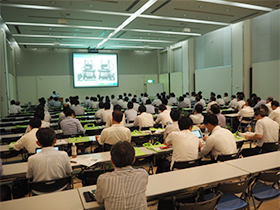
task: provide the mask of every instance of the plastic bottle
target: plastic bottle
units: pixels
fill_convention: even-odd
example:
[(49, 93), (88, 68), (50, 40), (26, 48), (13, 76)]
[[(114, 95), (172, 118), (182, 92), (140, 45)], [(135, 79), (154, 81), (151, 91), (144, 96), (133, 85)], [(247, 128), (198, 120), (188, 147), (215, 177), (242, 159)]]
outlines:
[(77, 148), (75, 144), (76, 143), (72, 143), (71, 151), (72, 155), (72, 158), (76, 158), (77, 156)]

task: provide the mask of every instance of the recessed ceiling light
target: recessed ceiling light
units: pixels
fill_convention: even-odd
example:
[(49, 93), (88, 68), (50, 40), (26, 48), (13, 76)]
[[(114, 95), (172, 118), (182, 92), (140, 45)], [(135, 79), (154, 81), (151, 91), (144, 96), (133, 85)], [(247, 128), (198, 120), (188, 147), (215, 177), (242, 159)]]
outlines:
[(51, 33), (48, 34), (51, 35)]
[(126, 2), (123, 2), (123, 4), (126, 4)]
[(93, 6), (94, 5), (91, 4), (87, 5), (87, 6), (92, 8)]
[(53, 1), (49, 1), (50, 4), (55, 4), (57, 2)]
[(205, 6), (201, 5), (200, 4), (199, 8), (203, 8)]
[(228, 10), (230, 9), (225, 9), (226, 12), (230, 11)]
[(187, 16), (185, 15), (187, 14), (183, 14), (183, 17)]
[(211, 17), (208, 17), (208, 19), (211, 19)]
[(150, 35), (150, 33), (147, 34)]
[(52, 30), (52, 28), (49, 28), (49, 30)]

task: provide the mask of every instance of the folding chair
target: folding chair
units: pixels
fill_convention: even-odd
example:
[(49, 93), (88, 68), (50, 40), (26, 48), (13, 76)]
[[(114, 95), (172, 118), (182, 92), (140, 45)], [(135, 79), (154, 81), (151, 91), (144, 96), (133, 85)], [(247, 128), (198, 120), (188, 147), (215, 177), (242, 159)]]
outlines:
[(239, 149), (237, 153), (235, 153), (227, 155), (218, 155), (217, 160), (218, 161), (225, 161), (239, 158), (241, 151), (241, 149)]
[[(0, 152), (0, 157), (2, 160), (6, 160), (5, 162), (3, 162), (4, 165), (5, 163), (6, 162), (7, 162), (7, 158), (8, 159), (15, 157), (16, 157), (21, 154), (22, 154), (21, 151), (11, 150), (10, 151), (6, 151)], [(17, 163), (22, 161), (20, 160), (16, 161), (12, 161), (12, 163)], [(9, 163), (11, 163), (10, 161)]]
[(149, 167), (147, 171), (149, 174), (153, 174), (153, 164), (154, 158), (153, 160), (153, 155), (152, 155), (145, 157), (141, 158), (137, 158), (136, 156), (136, 159), (133, 165), (131, 166), (135, 167), (139, 166), (143, 166), (147, 164), (149, 164)]
[(29, 192), (34, 191), (36, 191), (46, 193), (50, 193), (56, 191), (65, 187), (64, 189), (70, 189), (72, 184), (72, 177), (70, 176), (69, 176), (62, 178), (53, 180), (37, 182), (28, 182), (29, 190)]
[(174, 162), (172, 169), (173, 171), (176, 167), (176, 169), (183, 169), (192, 167), (200, 165), (201, 161), (202, 158), (198, 158), (198, 159), (186, 161), (178, 161)]
[(262, 154), (275, 151), (278, 151), (280, 147), (280, 142), (266, 142), (268, 143), (263, 143), (263, 145), (259, 153)]
[(83, 186), (96, 185), (98, 177), (102, 174), (107, 172), (111, 172), (114, 171), (114, 168), (108, 168), (110, 169), (93, 170), (85, 170), (80, 173), (78, 177), (79, 178), (83, 181), (82, 182)]
[(150, 135), (147, 135), (143, 136), (133, 136), (131, 140), (133, 142), (138, 146), (142, 146), (143, 143), (146, 143), (150, 141)]

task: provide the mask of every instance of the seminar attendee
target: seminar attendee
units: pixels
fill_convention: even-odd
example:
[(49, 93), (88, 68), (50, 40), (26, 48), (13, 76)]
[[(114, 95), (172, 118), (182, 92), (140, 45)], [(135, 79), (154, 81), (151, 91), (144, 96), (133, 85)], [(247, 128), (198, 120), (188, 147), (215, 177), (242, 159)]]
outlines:
[(91, 102), (88, 96), (85, 97), (84, 105), (85, 107), (89, 107), (90, 106), (90, 102)]
[(273, 101), (273, 97), (269, 96), (271, 97), (268, 97), (265, 105), (266, 105), (269, 111), (268, 115), (269, 114), (272, 112), (272, 108), (271, 103)]
[(113, 145), (120, 141), (126, 141), (131, 142), (131, 133), (129, 129), (125, 127), (120, 124), (122, 120), (123, 116), (123, 114), (121, 111), (117, 110), (112, 113), (112, 119), (113, 125), (110, 127), (104, 129), (101, 133), (100, 137), (96, 136), (97, 139), (100, 145), (108, 144), (112, 146)]
[(274, 100), (274, 101), (271, 102), (272, 108), (273, 111), (270, 113), (269, 118), (273, 120), (278, 123), (280, 129), (280, 111), (279, 102)]
[(243, 106), (245, 103), (244, 99), (243, 101), (243, 96), (240, 94), (238, 97), (237, 102), (235, 107), (235, 111), (239, 111)]
[(155, 109), (153, 105), (151, 105), (151, 102), (149, 98), (147, 101), (146, 99), (146, 105), (145, 103), (146, 111), (147, 113), (154, 114), (155, 113)]
[(124, 110), (125, 108), (126, 110), (127, 106), (129, 99), (128, 97), (124, 97), (124, 100), (121, 106)]
[(69, 105), (68, 104), (64, 104), (63, 107), (63, 113), (62, 111), (59, 115), (59, 119), (58, 124), (60, 128), (60, 122), (66, 118), (65, 111), (66, 113), (66, 110), (70, 109)]
[(231, 98), (232, 99), (229, 104), (228, 108), (235, 108), (237, 101), (236, 96), (234, 95), (232, 95)]
[(167, 106), (168, 103), (168, 100), (166, 98), (162, 98), (162, 105), (163, 103), (166, 107), (167, 111), (171, 112), (171, 108), (168, 104)]
[(136, 98), (134, 98), (132, 99), (133, 105), (133, 109), (137, 111), (138, 111), (140, 105), (137, 103)]
[(123, 96), (121, 95), (119, 95), (119, 100), (118, 98), (117, 104), (121, 106), (122, 108), (123, 105), (123, 101), (124, 103), (123, 98)]
[[(28, 160), (26, 178), (32, 178), (33, 182), (49, 181), (65, 177), (71, 175), (72, 169), (68, 155), (65, 151), (61, 151), (55, 150), (53, 146), (56, 142), (56, 134), (52, 128), (41, 128), (36, 132), (36, 136), (38, 140), (37, 144), (42, 147), (42, 151), (34, 155), (30, 156)], [(38, 194), (44, 194), (41, 192), (33, 191), (33, 193)], [(67, 185), (58, 190), (61, 191), (68, 186)]]
[(142, 104), (145, 105), (146, 104), (146, 100), (150, 99), (148, 98), (148, 94), (146, 93), (144, 93), (143, 97), (141, 99)]
[(204, 108), (203, 102), (202, 104), (200, 101), (201, 99), (199, 95), (197, 97), (196, 95), (195, 102), (196, 102), (194, 106), (193, 107), (192, 112), (194, 113), (195, 112), (195, 108), (198, 104), (202, 105), (202, 108)]
[(207, 113), (204, 117), (204, 124), (207, 129), (212, 133), (209, 137), (204, 137), (205, 144), (203, 146), (200, 142), (200, 149), (202, 156), (206, 156), (210, 151), (213, 158), (216, 159), (218, 155), (227, 155), (232, 154), (237, 152), (236, 142), (234, 137), (232, 133), (228, 130), (220, 127), (218, 124), (218, 120), (216, 115), (209, 113)]
[(16, 114), (21, 113), (21, 107), (16, 105), (15, 102), (15, 100), (11, 100), (10, 105), (11, 103), (10, 108), (10, 114)]
[(133, 104), (132, 102), (128, 102), (127, 107), (127, 109), (124, 113), (127, 119), (127, 123), (131, 123), (134, 122), (137, 116), (137, 111), (133, 109)]
[(229, 103), (228, 93), (226, 91), (224, 94), (224, 98), (223, 99), (226, 105), (230, 104)]
[(176, 98), (174, 93), (171, 93), (170, 96), (170, 100), (172, 104), (171, 105), (175, 104), (176, 105), (178, 103), (177, 98)]
[[(113, 120), (112, 122), (113, 118), (112, 120), (112, 115), (109, 115), (107, 118), (105, 127), (111, 127), (113, 124)], [(116, 104), (118, 105), (115, 105), (113, 109), (115, 110), (113, 111), (121, 111), (121, 109), (122, 109), (120, 105)], [(125, 126), (126, 123), (125, 118), (125, 114), (123, 114), (122, 121), (119, 123), (123, 126)]]
[(261, 108), (259, 107), (263, 104), (266, 104), (266, 101), (262, 100), (260, 97), (256, 97), (257, 104), (256, 102), (256, 105), (252, 108), (256, 109)]
[(257, 141), (257, 146), (254, 148), (243, 149), (242, 152), (243, 157), (259, 154), (260, 151), (263, 145), (263, 143), (272, 142), (276, 142), (278, 141), (279, 129), (279, 124), (266, 116), (265, 115), (264, 111), (260, 110), (256, 110), (255, 113), (255, 118), (257, 122), (255, 128), (255, 134), (253, 135), (245, 135), (245, 138), (249, 140)]
[(103, 102), (99, 102), (98, 106), (99, 110), (95, 112), (95, 116), (94, 114), (95, 118), (96, 119), (101, 119), (102, 113), (104, 112), (105, 108), (105, 106)]
[[(190, 108), (191, 106), (191, 102), (189, 96), (189, 95), (184, 94), (183, 96), (184, 98), (184, 102), (188, 105), (186, 106)], [(187, 94), (189, 94), (188, 91)]]
[(117, 103), (117, 100), (115, 99), (115, 95), (111, 95), (111, 102), (113, 105), (114, 107)]
[(60, 108), (61, 106), (61, 102), (57, 100), (59, 99), (56, 97), (55, 96), (54, 101), (55, 101), (53, 105), (53, 107)]
[(106, 210), (129, 210), (133, 209), (142, 210), (147, 210), (146, 186), (148, 182), (148, 173), (143, 169), (137, 168), (139, 169), (132, 168), (132, 166), (135, 161), (135, 151), (133, 147), (128, 141), (123, 141), (119, 142), (113, 146), (110, 152), (111, 156), (111, 162), (114, 167), (114, 171), (100, 175), (97, 180), (96, 190), (95, 194), (97, 202), (103, 204)]
[(65, 113), (66, 118), (65, 119), (61, 121), (60, 125), (64, 135), (69, 135), (74, 136), (78, 134), (85, 134), (85, 131), (82, 125), (79, 120), (75, 118), (75, 114), (73, 110), (72, 109), (68, 109)]
[[(45, 116), (43, 111), (41, 110), (39, 110), (34, 113), (34, 118), (39, 118), (41, 121), (41, 125), (42, 129), (44, 127), (50, 127), (50, 123), (45, 121), (44, 119), (44, 115)], [(25, 133), (27, 133), (31, 131), (32, 129), (30, 125), (29, 124), (25, 131)]]
[(154, 100), (152, 103), (153, 106), (157, 106), (158, 107), (161, 103), (162, 105), (161, 96), (158, 94), (157, 98), (155, 99)]
[(52, 107), (53, 106), (55, 101), (54, 102), (53, 96), (50, 96), (50, 99), (48, 105), (49, 103), (49, 107)]
[(210, 99), (210, 101), (207, 106), (206, 111), (208, 113), (209, 113), (212, 105), (214, 104), (218, 104), (216, 101), (216, 99), (213, 95)]
[(175, 131), (169, 134), (166, 139), (165, 141), (167, 145), (172, 145), (173, 149), (172, 161), (171, 163), (170, 170), (173, 170), (173, 166), (174, 162), (181, 161), (185, 161), (194, 160), (198, 158), (199, 156), (198, 151), (199, 153), (199, 139), (195, 134), (191, 133), (193, 124), (191, 118), (190, 118), (186, 116), (182, 116), (179, 120), (178, 122), (180, 131)]
[(202, 104), (198, 104), (195, 106), (195, 110), (194, 114), (190, 115), (191, 120), (192, 118), (193, 124), (202, 124), (204, 119), (204, 116), (202, 114), (203, 108)]
[(82, 115), (86, 112), (85, 111), (84, 107), (81, 106), (79, 100), (75, 100), (75, 106), (72, 106), (71, 109), (74, 110), (76, 116), (77, 115)]
[(23, 135), (14, 145), (13, 149), (18, 151), (24, 148), (29, 152), (27, 153), (34, 154), (36, 150), (36, 148), (40, 147), (36, 144), (37, 140), (36, 133), (41, 126), (41, 120), (38, 118), (33, 118), (29, 120), (29, 125), (31, 129), (31, 131)]
[(189, 106), (184, 102), (184, 98), (185, 97), (181, 96), (179, 98), (179, 103), (177, 107), (179, 109), (186, 108)]
[(105, 103), (104, 106), (104, 110), (105, 111), (101, 112), (101, 116), (99, 117), (101, 117), (101, 121), (105, 123), (106, 123), (106, 121), (109, 115), (110, 116), (111, 116), (113, 111), (111, 108), (111, 104), (109, 103)]
[(163, 104), (162, 103), (159, 107), (159, 109), (160, 113), (155, 121), (156, 124), (161, 123), (163, 129), (168, 123), (171, 124), (172, 122), (170, 115), (170, 114), (169, 110), (168, 112), (165, 105)]
[(225, 103), (224, 99), (222, 99), (220, 94), (218, 95), (217, 96), (217, 102), (220, 106), (224, 106), (225, 104)]
[(133, 124), (135, 125), (133, 126), (138, 126), (139, 123), (139, 130), (141, 130), (143, 128), (153, 127), (154, 126), (154, 122), (152, 114), (148, 113), (146, 113), (146, 107), (142, 105), (140, 107), (139, 105), (139, 110), (138, 110), (140, 113), (141, 114), (137, 116)]
[(211, 113), (215, 114), (217, 117), (218, 121), (218, 125), (223, 128), (226, 128), (226, 119), (224, 115), (222, 114), (221, 114), (219, 105), (217, 104), (213, 104), (211, 107)]
[(180, 114), (181, 114), (179, 110), (175, 109), (174, 109), (170, 112), (170, 116), (172, 120), (172, 124), (167, 125), (164, 132), (164, 141), (166, 138), (171, 132), (176, 131), (180, 131), (178, 123), (178, 121), (180, 118)]
[(99, 104), (99, 102), (98, 102), (96, 97), (94, 97), (92, 98), (93, 102), (90, 104), (90, 108), (95, 109), (97, 109)]

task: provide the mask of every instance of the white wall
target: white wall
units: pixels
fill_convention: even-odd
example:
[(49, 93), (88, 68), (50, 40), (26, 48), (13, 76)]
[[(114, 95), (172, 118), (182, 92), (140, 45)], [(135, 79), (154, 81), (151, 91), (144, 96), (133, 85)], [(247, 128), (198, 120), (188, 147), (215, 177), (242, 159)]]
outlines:
[(174, 73), (170, 73), (170, 92), (171, 92), (175, 93), (176, 97), (181, 96), (183, 93), (183, 76), (182, 72), (172, 72)]
[(46, 76), (18, 76), (17, 78), (19, 99), (22, 103), (22, 104), (30, 102), (35, 105), (38, 101), (38, 98), (43, 97), (47, 98), (51, 95), (53, 90), (56, 90), (60, 97), (67, 98), (70, 96), (78, 95), (82, 101), (86, 96), (95, 96), (99, 94), (104, 96), (113, 94), (117, 95), (125, 93), (139, 94), (146, 91), (145, 86), (147, 79), (153, 79), (155, 83), (158, 83), (158, 74), (151, 74), (141, 75), (134, 74), (132, 75), (119, 75), (119, 87), (111, 88), (73, 88), (73, 76), (68, 75)]
[(279, 85), (280, 77), (280, 60), (275, 60), (277, 61), (269, 61), (265, 62), (253, 63), (253, 92), (263, 99), (265, 99), (270, 96), (271, 96), (276, 100), (280, 101), (280, 83)]
[(230, 66), (226, 66), (228, 67), (223, 67), (213, 68), (198, 70), (195, 71), (195, 89), (198, 91), (202, 91), (202, 94), (204, 98), (210, 98), (210, 93), (213, 92), (223, 95), (224, 93), (225, 92), (230, 93), (231, 91), (231, 81), (232, 67)]

